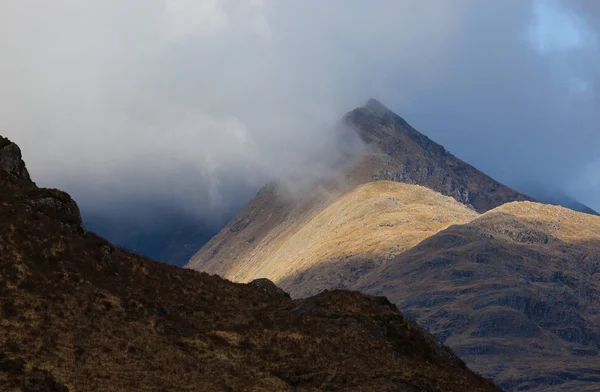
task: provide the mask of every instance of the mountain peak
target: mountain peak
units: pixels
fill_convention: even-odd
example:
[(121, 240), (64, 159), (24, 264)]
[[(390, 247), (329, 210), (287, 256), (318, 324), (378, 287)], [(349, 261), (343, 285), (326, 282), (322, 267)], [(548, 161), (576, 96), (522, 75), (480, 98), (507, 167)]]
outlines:
[(13, 176), (17, 178), (31, 182), (31, 179), (22, 157), (21, 151), (19, 147), (8, 139), (0, 136), (0, 169), (4, 170)]
[(378, 115), (383, 115), (392, 111), (379, 101), (375, 99), (371, 98), (366, 103), (363, 107), (363, 108), (371, 111)]

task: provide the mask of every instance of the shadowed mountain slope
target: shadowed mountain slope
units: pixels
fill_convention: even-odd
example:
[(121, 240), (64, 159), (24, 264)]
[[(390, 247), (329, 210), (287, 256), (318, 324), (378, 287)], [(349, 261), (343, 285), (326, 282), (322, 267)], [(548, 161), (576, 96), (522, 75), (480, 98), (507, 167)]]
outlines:
[[(431, 236), (405, 252), (386, 259), (347, 260), (343, 258), (306, 268), (277, 282), (280, 286), (299, 296), (311, 295), (322, 289), (341, 287), (387, 297), (441, 340), (457, 351), (473, 368), (496, 381), (501, 387), (511, 390), (562, 391), (599, 391), (600, 381), (600, 217), (576, 212), (560, 207), (527, 202), (505, 204), (465, 224), (453, 225)], [(381, 215), (370, 219), (383, 223), (387, 220)], [(345, 273), (349, 276), (342, 281), (338, 276)], [(347, 271), (357, 271), (353, 276)]]
[(117, 248), (83, 228), (76, 204), (67, 194), (56, 190), (41, 189), (24, 177), (0, 170), (0, 370), (0, 390), (5, 391), (292, 391), (500, 391), (496, 387), (473, 373), (448, 349), (404, 316), (387, 299), (345, 291), (335, 291), (300, 300), (291, 300), (270, 282), (258, 281), (249, 285), (232, 283), (221, 278), (156, 262)]
[[(526, 202), (508, 204), (486, 213), (468, 224), (452, 226), (436, 234), (347, 287), (374, 294), (385, 295), (443, 341), (455, 349), (469, 364), (507, 389), (557, 391), (600, 391), (600, 230), (600, 217), (574, 212), (565, 208)], [(320, 277), (320, 271), (304, 272), (302, 277), (281, 282), (283, 287), (292, 287), (297, 279), (308, 280), (312, 274)]]
[(363, 162), (356, 168), (355, 172), (361, 183), (377, 180), (388, 180), (422, 185), (449, 196), (466, 205), (471, 205), (479, 212), (484, 212), (507, 202), (531, 199), (499, 183), (470, 165), (452, 155), (443, 147), (417, 131), (403, 119), (375, 100), (369, 100), (365, 106), (353, 110), (344, 117), (343, 122), (353, 128), (368, 145), (374, 146), (376, 151), (367, 162)]

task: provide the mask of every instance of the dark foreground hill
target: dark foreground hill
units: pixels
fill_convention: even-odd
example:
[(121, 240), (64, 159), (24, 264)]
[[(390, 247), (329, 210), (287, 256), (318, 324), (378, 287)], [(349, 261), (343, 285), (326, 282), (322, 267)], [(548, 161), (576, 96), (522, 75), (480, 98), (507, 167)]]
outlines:
[[(84, 229), (75, 202), (64, 192), (37, 188), (23, 172), (0, 170), (0, 391), (277, 391), (500, 391), (472, 372), (447, 348), (406, 318), (387, 299), (345, 291), (326, 292), (311, 298), (293, 300), (264, 280), (250, 284), (234, 284), (219, 277), (158, 263), (118, 248)], [(11, 159), (18, 155), (14, 148)]]

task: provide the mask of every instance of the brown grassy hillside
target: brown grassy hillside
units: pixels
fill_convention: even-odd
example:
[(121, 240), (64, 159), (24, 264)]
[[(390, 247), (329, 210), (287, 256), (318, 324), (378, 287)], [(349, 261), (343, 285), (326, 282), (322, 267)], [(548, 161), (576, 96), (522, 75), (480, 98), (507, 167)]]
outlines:
[(300, 273), (296, 282), (285, 287), (294, 296), (304, 296), (308, 293), (317, 293), (325, 289), (349, 287), (356, 278), (412, 247), (433, 234), (453, 224), (465, 223), (475, 218), (479, 214), (456, 201), (424, 187), (387, 181), (379, 181), (360, 186), (338, 198), (319, 205), (319, 211), (306, 210), (303, 202), (297, 206), (303, 210), (303, 214), (298, 213), (299, 219), (287, 219), (284, 225), (275, 228), (267, 233), (259, 244), (250, 253), (244, 256), (244, 262), (234, 259), (221, 263), (211, 263), (204, 268), (206, 272), (218, 274), (235, 281), (244, 282), (263, 277), (278, 281), (306, 270), (341, 260), (351, 269), (336, 268), (304, 280)]
[(67, 194), (54, 190), (40, 189), (27, 179), (0, 169), (0, 332), (0, 390), (33, 392), (102, 391), (466, 391), (500, 391), (491, 384), (473, 373), (448, 349), (405, 317), (387, 299), (345, 291), (335, 291), (300, 300), (291, 300), (266, 282), (256, 282), (250, 285), (234, 284), (219, 277), (158, 263), (117, 248), (83, 228), (76, 205)]
[[(338, 198), (324, 192), (312, 197), (328, 196), (313, 204), (303, 201), (295, 206), (303, 212), (292, 215), (271, 230), (267, 230), (259, 244), (243, 243), (238, 258), (217, 262), (218, 254), (202, 268), (242, 282), (266, 276), (296, 297), (314, 295), (325, 289), (349, 288), (387, 297), (466, 358), (470, 366), (490, 377), (507, 389), (564, 390), (594, 391), (600, 381), (598, 354), (600, 346), (600, 217), (576, 212), (564, 208), (528, 202), (509, 203), (481, 215), (450, 198), (423, 187), (385, 181), (361, 185)], [(249, 252), (243, 253), (245, 244), (252, 245)]]
[[(505, 389), (547, 391), (600, 391), (600, 227), (600, 217), (571, 211), (565, 208), (528, 202), (508, 203), (486, 213), (466, 224), (451, 226), (363, 274), (346, 287), (378, 295), (384, 295), (451, 347), (474, 368), (493, 379)], [(362, 268), (363, 263), (333, 262), (319, 265), (279, 281), (280, 286), (290, 288), (299, 285), (310, 289), (295, 289), (303, 294), (312, 294), (311, 282), (322, 282), (324, 273)]]

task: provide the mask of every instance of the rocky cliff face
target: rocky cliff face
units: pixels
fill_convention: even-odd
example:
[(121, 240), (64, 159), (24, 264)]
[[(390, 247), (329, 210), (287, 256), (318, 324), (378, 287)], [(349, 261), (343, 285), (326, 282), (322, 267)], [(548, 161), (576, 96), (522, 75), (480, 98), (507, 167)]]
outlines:
[(387, 180), (422, 185), (441, 193), (452, 197), (464, 204), (469, 205), (479, 212), (484, 212), (507, 202), (529, 200), (530, 198), (496, 181), (465, 162), (457, 158), (440, 145), (414, 129), (403, 119), (376, 100), (369, 100), (365, 106), (353, 110), (344, 117), (343, 121), (356, 131), (367, 144), (375, 148), (375, 152), (367, 159), (360, 162), (355, 169), (364, 182), (379, 180)]
[(4, 137), (0, 136), (0, 169), (4, 170), (14, 176), (27, 181), (31, 181), (31, 179), (24, 162), (22, 159), (21, 150), (17, 145)]

